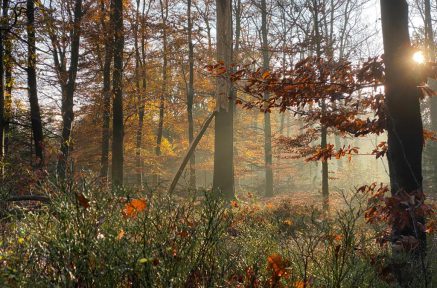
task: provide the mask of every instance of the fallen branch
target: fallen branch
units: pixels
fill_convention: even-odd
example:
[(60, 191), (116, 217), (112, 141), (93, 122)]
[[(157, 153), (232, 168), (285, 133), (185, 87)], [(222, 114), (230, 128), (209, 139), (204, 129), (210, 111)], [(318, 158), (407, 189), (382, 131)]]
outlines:
[(178, 170), (173, 178), (173, 180), (168, 190), (168, 193), (171, 194), (174, 190), (180, 177), (182, 174), (184, 169), (190, 158), (205, 132), (216, 114), (215, 110), (205, 121), (199, 132), (193, 141), (190, 145), (188, 150)]
[(30, 201), (37, 201), (41, 202), (48, 203), (50, 202), (50, 198), (46, 196), (40, 195), (21, 195), (19, 196), (12, 196), (6, 199), (7, 202), (11, 202)]

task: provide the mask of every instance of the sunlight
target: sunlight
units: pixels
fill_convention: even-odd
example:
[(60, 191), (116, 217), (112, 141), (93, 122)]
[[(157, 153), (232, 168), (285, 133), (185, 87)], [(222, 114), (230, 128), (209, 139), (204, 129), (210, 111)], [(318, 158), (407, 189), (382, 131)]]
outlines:
[(425, 57), (422, 51), (418, 51), (413, 54), (413, 58), (414, 62), (418, 63), (416, 64), (421, 64), (425, 63)]

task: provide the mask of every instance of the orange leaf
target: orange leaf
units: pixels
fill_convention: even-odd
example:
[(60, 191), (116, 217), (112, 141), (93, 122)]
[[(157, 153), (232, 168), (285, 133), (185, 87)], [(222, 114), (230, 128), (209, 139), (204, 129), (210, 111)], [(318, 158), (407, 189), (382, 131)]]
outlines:
[(339, 234), (338, 234), (334, 236), (334, 239), (337, 241), (341, 241), (343, 239), (343, 235)]
[(125, 217), (129, 217), (132, 218), (136, 217), (138, 213), (146, 209), (146, 203), (147, 203), (145, 199), (132, 199), (130, 202), (125, 205), (122, 212)]
[(262, 79), (265, 79), (269, 77), (270, 76), (270, 72), (269, 71), (265, 71), (262, 75)]
[(285, 266), (281, 255), (275, 253), (271, 255), (270, 255), (267, 260), (268, 260), (268, 269), (273, 271), (275, 276), (280, 277), (284, 276), (286, 273)]
[(118, 234), (116, 238), (117, 240), (121, 240), (124, 236), (125, 235), (125, 231), (122, 229), (121, 229)]

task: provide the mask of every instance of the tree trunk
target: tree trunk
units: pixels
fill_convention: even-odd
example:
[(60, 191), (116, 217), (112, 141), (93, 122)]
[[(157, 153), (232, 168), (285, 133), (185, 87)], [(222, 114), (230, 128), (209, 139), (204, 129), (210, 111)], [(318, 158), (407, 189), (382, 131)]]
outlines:
[(123, 23), (123, 0), (114, 0), (113, 24), (114, 30), (114, 55), (113, 78), (113, 130), (112, 153), (112, 181), (113, 187), (123, 186), (123, 166), (124, 162), (123, 151), (124, 124), (123, 111), (123, 94), (122, 90), (123, 66), (124, 32)]
[[(423, 132), (419, 99), (420, 95), (415, 76), (414, 66), (408, 28), (408, 6), (407, 1), (381, 0), (381, 13), (384, 48), (384, 57), (386, 73), (385, 91), (386, 95), (385, 103), (386, 107), (388, 142), (388, 160), (390, 176), (391, 190), (392, 195), (407, 193), (422, 200), (422, 160)], [(412, 236), (419, 240), (420, 245), (414, 254), (423, 260), (426, 246), (426, 234), (416, 229), (419, 221), (424, 226), (424, 218), (413, 216), (411, 222), (404, 227), (399, 225), (393, 225), (392, 234), (392, 240), (395, 244), (403, 236)], [(401, 285), (405, 286), (409, 285), (411, 274), (396, 270), (395, 272)]]
[[(193, 141), (194, 137), (193, 108), (194, 94), (194, 47), (192, 41), (192, 29), (191, 0), (188, 0), (187, 8), (188, 28), (189, 63), (189, 79), (187, 93), (187, 105), (188, 127), (188, 136), (190, 145)], [(193, 152), (190, 158), (190, 180), (189, 185), (191, 189), (196, 189), (196, 181), (195, 158), (195, 153)]]
[[(143, 172), (142, 145), (143, 128), (144, 120), (144, 99), (143, 95), (145, 92), (146, 84), (144, 75), (144, 64), (141, 60), (139, 47), (138, 32), (139, 23), (140, 19), (139, 14), (139, 5), (141, 1), (137, 0), (136, 15), (136, 22), (134, 28), (134, 37), (135, 59), (135, 72), (136, 84), (138, 99), (137, 107), (138, 115), (138, 124), (136, 134), (136, 173), (136, 182), (137, 186), (142, 188), (143, 178)], [(144, 40), (142, 44), (144, 46)]]
[(162, 89), (160, 97), (159, 112), (159, 116), (157, 134), (157, 138), (156, 147), (155, 151), (157, 156), (161, 156), (161, 145), (163, 133), (164, 116), (164, 112), (165, 106), (164, 102), (167, 95), (167, 69), (168, 57), (167, 52), (168, 54), (167, 47), (167, 29), (166, 24), (167, 26), (168, 8), (168, 0), (164, 0), (164, 1), (160, 0), (161, 8), (161, 16), (163, 28), (162, 33), (163, 31), (163, 55), (162, 78)]
[[(318, 6), (317, 1), (313, 0), (313, 16), (315, 36), (316, 48), (316, 53), (317, 57), (322, 57), (322, 51), (321, 44), (322, 38), (320, 33), (319, 12), (320, 7)], [(322, 195), (324, 199), (324, 207), (326, 208), (328, 207), (329, 193), (328, 164), (328, 161), (322, 161)], [(321, 148), (326, 150), (327, 146), (327, 127), (323, 124), (321, 124)], [(322, 118), (326, 113), (326, 104), (324, 98), (321, 101), (321, 108)]]
[[(273, 196), (273, 184), (272, 155), (272, 150), (271, 137), (272, 139), (271, 125), (270, 112), (265, 111), (264, 116), (264, 140), (265, 172), (265, 196), (269, 197)], [(267, 16), (267, 11), (266, 0), (261, 0), (261, 8), (262, 24), (261, 28), (262, 40), (263, 67), (265, 71), (269, 71), (269, 62), (268, 39)], [(268, 100), (270, 95), (266, 92), (264, 94), (264, 100)]]
[[(106, 8), (103, 0), (101, 3), (101, 11), (102, 15), (101, 24), (102, 31), (105, 33), (103, 74), (103, 86), (102, 90), (103, 108), (102, 130), (101, 165), (100, 176), (106, 180), (108, 176), (109, 162), (109, 152), (110, 130), (111, 106), (111, 64), (113, 56), (113, 44), (112, 13), (111, 13), (109, 22), (105, 22)], [(111, 0), (110, 11), (113, 11), (113, 0)]]
[(69, 156), (71, 143), (71, 133), (72, 125), (74, 118), (73, 103), (76, 82), (76, 78), (78, 67), (80, 42), (82, 11), (82, 0), (76, 0), (74, 6), (74, 14), (73, 27), (71, 33), (72, 37), (71, 42), (71, 48), (70, 67), (68, 71), (68, 78), (66, 83), (61, 78), (62, 101), (61, 110), (63, 122), (62, 135), (60, 150), (61, 154), (58, 161), (57, 170), (58, 177), (65, 180), (67, 163)]
[(36, 57), (34, 13), (35, 9), (33, 0), (28, 0), (26, 13), (27, 15), (27, 27), (26, 25), (28, 40), (27, 38), (28, 49), (27, 66), (28, 96), (30, 105), (31, 123), (36, 159), (36, 166), (40, 167), (44, 165), (44, 158), (43, 135), (42, 124), (39, 104), (38, 101), (37, 87), (36, 72)]
[[(13, 82), (12, 75), (12, 42), (9, 33), (3, 32), (3, 38), (4, 52), (3, 61), (5, 77), (5, 82), (3, 83), (4, 91), (4, 104), (3, 117), (4, 121), (3, 126), (3, 139), (4, 137), (3, 146), (3, 153), (4, 159), (8, 156), (9, 138), (9, 128), (11, 119), (12, 105), (12, 98), (11, 100)], [(3, 19), (7, 19), (8, 15), (9, 5), (9, 0), (3, 0), (3, 7), (2, 5), (3, 13)]]
[[(214, 158), (213, 190), (221, 194), (226, 199), (230, 199), (234, 197), (234, 178), (233, 155), (233, 119), (234, 99), (231, 97), (232, 93), (232, 86), (230, 80), (222, 77), (217, 79), (216, 94), (216, 110), (217, 112), (215, 120), (215, 136), (214, 145), (215, 145)], [(216, 0), (217, 20), (216, 28), (217, 42), (217, 61), (223, 61), (227, 71), (230, 71), (232, 58), (232, 2), (229, 0)]]
[[(425, 53), (428, 61), (433, 62), (435, 61), (434, 36), (432, 24), (431, 7), (430, 0), (424, 0), (425, 12), (424, 10), (425, 22), (425, 46), (426, 50)], [(432, 159), (430, 164), (432, 165), (432, 187), (437, 187), (437, 143), (430, 143)], [(431, 128), (433, 131), (437, 131), (437, 97), (432, 97), (429, 99), (430, 103), (430, 116)]]
[(4, 30), (0, 30), (0, 61), (1, 59), (0, 68), (0, 177), (3, 177), (4, 173), (4, 163), (3, 165), (4, 157), (4, 135), (5, 119), (4, 115), (5, 115), (4, 111), (5, 105), (5, 99), (4, 70), (4, 42), (5, 34), (6, 34)]

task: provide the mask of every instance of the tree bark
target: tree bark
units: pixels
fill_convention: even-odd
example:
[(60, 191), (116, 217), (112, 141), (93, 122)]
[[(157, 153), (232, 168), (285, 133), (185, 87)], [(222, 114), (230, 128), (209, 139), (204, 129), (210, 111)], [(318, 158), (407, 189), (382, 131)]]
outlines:
[[(313, 0), (313, 16), (316, 47), (316, 53), (317, 57), (322, 57), (322, 52), (321, 43), (322, 39), (320, 31), (319, 14), (319, 10), (320, 8), (316, 0)], [(324, 199), (324, 207), (326, 208), (328, 207), (329, 193), (329, 189), (328, 166), (328, 161), (322, 161), (322, 195)], [(321, 123), (321, 148), (326, 150), (327, 146), (327, 127)], [(324, 98), (321, 101), (321, 108), (322, 118), (326, 113), (326, 104)]]
[(163, 53), (162, 80), (162, 90), (160, 96), (159, 112), (159, 116), (157, 134), (156, 146), (155, 151), (157, 156), (161, 156), (161, 145), (163, 133), (164, 119), (165, 99), (167, 95), (167, 65), (168, 61), (167, 36), (167, 30), (168, 6), (168, 0), (164, 0), (164, 3), (160, 0), (161, 8), (161, 15), (163, 30), (162, 29), (163, 35)]
[[(6, 158), (9, 154), (9, 139), (10, 123), (12, 116), (12, 98), (13, 78), (12, 74), (13, 70), (12, 42), (10, 35), (6, 34), (4, 38), (5, 51), (4, 58), (5, 75), (4, 92), (4, 127), (4, 155)], [(8, 0), (4, 0), (4, 12), (7, 16)]]
[[(213, 190), (222, 195), (226, 199), (230, 199), (234, 197), (234, 177), (233, 154), (233, 119), (234, 99), (231, 97), (232, 93), (232, 86), (230, 80), (223, 77), (217, 78), (216, 95), (216, 110), (217, 112), (215, 120), (214, 161)], [(216, 28), (217, 42), (217, 61), (223, 61), (227, 71), (230, 71), (232, 58), (232, 2), (229, 0), (216, 0), (217, 20)]]
[[(67, 163), (69, 156), (71, 144), (71, 131), (74, 118), (74, 113), (73, 109), (74, 103), (74, 95), (76, 83), (76, 78), (78, 67), (81, 30), (82, 10), (82, 0), (76, 0), (74, 4), (74, 13), (73, 26), (71, 32), (71, 37), (70, 66), (68, 71), (58, 62), (58, 55), (55, 56), (55, 64), (57, 67), (61, 85), (62, 99), (61, 111), (63, 122), (60, 150), (61, 154), (58, 161), (57, 168), (57, 174), (60, 179), (65, 179)], [(67, 80), (66, 82), (62, 75), (67, 75)], [(57, 54), (56, 49), (52, 53)]]
[[(264, 116), (264, 140), (265, 172), (265, 196), (269, 197), (273, 196), (273, 184), (272, 155), (272, 145), (271, 140), (272, 136), (271, 125), (270, 112), (265, 111)], [(267, 12), (266, 0), (261, 0), (261, 9), (262, 23), (261, 27), (262, 41), (263, 66), (263, 70), (268, 71), (270, 67), (268, 44)], [(266, 102), (269, 98), (269, 95), (266, 91), (264, 94), (264, 99)]]
[[(431, 5), (430, 0), (424, 0), (425, 36), (425, 53), (428, 61), (433, 62), (435, 61), (434, 36), (431, 13)], [(431, 143), (430, 146), (431, 150), (431, 154), (433, 157), (430, 164), (432, 165), (432, 187), (437, 187), (437, 143)], [(430, 116), (431, 128), (433, 131), (437, 131), (437, 97), (432, 97), (429, 99), (430, 103)]]
[[(140, 54), (138, 34), (138, 27), (140, 26), (139, 5), (141, 1), (137, 0), (136, 15), (136, 22), (134, 28), (134, 37), (135, 59), (135, 72), (137, 95), (137, 102), (138, 124), (136, 134), (136, 176), (136, 182), (137, 186), (142, 188), (143, 178), (143, 170), (142, 147), (142, 143), (143, 129), (145, 109), (144, 108), (144, 96), (146, 85), (144, 74), (144, 64), (141, 59)], [(143, 18), (144, 16), (144, 5), (143, 7)], [(142, 44), (144, 46), (144, 40)]]
[[(412, 52), (408, 28), (408, 5), (406, 1), (380, 0), (384, 50), (384, 58), (386, 73), (385, 91), (386, 95), (385, 101), (387, 118), (388, 148), (388, 160), (390, 176), (391, 190), (392, 195), (400, 195), (400, 193), (407, 193), (418, 198), (422, 199), (422, 163), (423, 133), (419, 99), (420, 95), (413, 67)], [(426, 234), (415, 228), (418, 222), (424, 225), (423, 217), (412, 217), (413, 221), (404, 227), (395, 224), (392, 228), (392, 239), (394, 243), (404, 236), (412, 236), (419, 240), (419, 248), (415, 250), (417, 256), (423, 257), (426, 249)], [(400, 285), (407, 286), (411, 274), (405, 274), (400, 271), (393, 271), (397, 274)]]
[(0, 68), (0, 177), (3, 177), (4, 173), (4, 167), (3, 163), (4, 159), (4, 135), (5, 119), (4, 114), (5, 100), (4, 93), (5, 95), (4, 74), (4, 41), (5, 31), (1, 30), (0, 31), (0, 61), (1, 59)]
[(123, 0), (114, 0), (113, 24), (114, 30), (114, 55), (113, 78), (113, 130), (112, 153), (112, 181), (113, 187), (123, 186), (123, 168), (124, 162), (123, 147), (124, 129), (123, 106), (123, 94), (122, 90), (123, 70), (123, 60), (124, 38), (123, 15)]
[[(188, 136), (190, 145), (193, 141), (194, 137), (194, 127), (193, 112), (194, 90), (194, 48), (192, 40), (192, 19), (191, 10), (192, 6), (191, 4), (191, 0), (188, 0), (187, 5), (188, 31), (189, 61), (189, 79), (187, 93), (187, 106), (188, 128)], [(191, 189), (196, 189), (196, 180), (195, 157), (195, 153), (193, 152), (190, 158), (190, 178), (189, 185)]]
[[(102, 30), (105, 34), (104, 41), (104, 53), (103, 76), (103, 86), (102, 90), (103, 108), (102, 131), (101, 164), (100, 177), (107, 179), (109, 166), (109, 153), (110, 131), (111, 105), (111, 64), (113, 56), (113, 45), (112, 12), (110, 12), (110, 18), (109, 22), (105, 22), (105, 1), (101, 1), (101, 11), (102, 15), (101, 24)], [(110, 11), (113, 11), (114, 2), (111, 0)]]
[(27, 15), (27, 43), (28, 47), (27, 64), (28, 65), (27, 69), (28, 95), (30, 106), (31, 125), (36, 158), (36, 166), (41, 168), (44, 164), (44, 158), (43, 135), (41, 116), (39, 103), (38, 100), (37, 88), (36, 71), (36, 53), (34, 13), (35, 9), (33, 0), (28, 0), (26, 13)]

